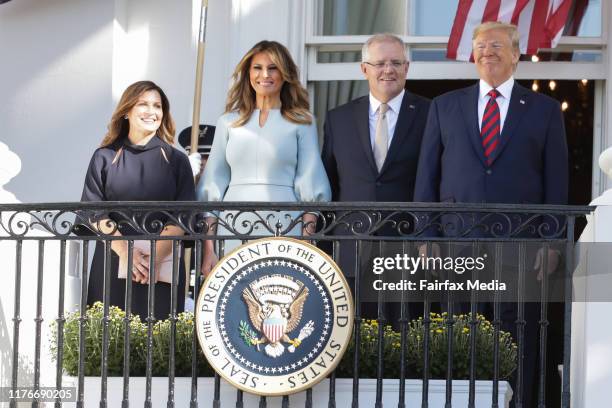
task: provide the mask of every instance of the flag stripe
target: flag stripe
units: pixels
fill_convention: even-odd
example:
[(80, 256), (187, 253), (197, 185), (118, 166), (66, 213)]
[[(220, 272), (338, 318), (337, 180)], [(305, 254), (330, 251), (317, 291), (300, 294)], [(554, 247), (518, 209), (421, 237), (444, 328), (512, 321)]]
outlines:
[(530, 30), (526, 53), (531, 55), (537, 53), (537, 50), (543, 38), (543, 27), (545, 27), (549, 7), (549, 0), (535, 0), (534, 11), (531, 20)]
[(528, 0), (517, 0), (516, 3), (511, 20), (511, 23), (517, 25), (519, 17), (522, 11), (523, 11), (530, 1)]
[(484, 22), (493, 21), (497, 21), (500, 9), (501, 4), (501, 0), (488, 0), (486, 3), (481, 21)]
[(472, 38), (473, 30), (481, 21), (482, 16), (484, 12), (485, 0), (478, 0), (471, 5), (466, 24), (466, 29), (463, 31), (457, 54), (457, 59), (465, 61), (469, 61), (472, 54)]
[(502, 0), (499, 11), (497, 21), (499, 21), (507, 23), (511, 23), (513, 17), (517, 6), (517, 0)]
[(464, 29), (467, 29), (466, 22), (468, 15), (469, 11), (472, 6), (472, 0), (460, 0), (457, 11), (451, 31), (447, 48), (447, 58), (452, 59), (457, 59), (457, 51)]
[(588, 0), (576, 0), (575, 7), (573, 11), (572, 15), (569, 16), (571, 23), (568, 31), (568, 35), (572, 36), (576, 36), (578, 33), (582, 19), (585, 13), (588, 4)]
[[(472, 47), (472, 31), (478, 24), (488, 21), (498, 21), (517, 25), (520, 38), (520, 50), (522, 54), (535, 54), (540, 47), (552, 48), (556, 46), (566, 24), (570, 20), (568, 28), (572, 28), (575, 33), (578, 29), (588, 0), (459, 0), (457, 9), (447, 48), (447, 58), (466, 61), (473, 60)], [(575, 1), (576, 6), (572, 13), (572, 5)], [(575, 14), (575, 22), (569, 14)]]
[(546, 31), (547, 35), (546, 42), (541, 48), (550, 48), (556, 46), (563, 31), (569, 12), (571, 6), (572, 0), (559, 0), (560, 2), (547, 20), (546, 25)]
[(530, 29), (534, 8), (535, 4), (533, 0), (529, 0), (520, 14), (517, 26), (519, 31), (520, 41), (520, 50), (522, 54), (527, 54), (527, 46), (529, 39)]

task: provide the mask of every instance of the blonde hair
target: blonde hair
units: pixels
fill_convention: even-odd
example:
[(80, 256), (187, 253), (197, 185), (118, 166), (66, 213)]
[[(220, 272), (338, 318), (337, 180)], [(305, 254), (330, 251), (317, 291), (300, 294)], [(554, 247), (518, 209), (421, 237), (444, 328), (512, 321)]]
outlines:
[(129, 122), (125, 117), (129, 112), (138, 102), (140, 96), (147, 91), (156, 90), (160, 95), (163, 115), (159, 129), (157, 131), (157, 136), (170, 145), (174, 144), (175, 125), (170, 112), (169, 100), (161, 88), (152, 81), (140, 81), (132, 84), (126, 88), (120, 99), (108, 125), (108, 130), (101, 143), (101, 147), (105, 147), (110, 145), (120, 138), (127, 137), (129, 132)]
[(500, 22), (494, 21), (496, 22), (487, 22), (480, 24), (474, 29), (472, 38), (472, 42), (482, 33), (488, 31), (496, 29), (506, 31), (511, 41), (512, 46), (515, 50), (519, 51), (519, 42), (520, 36), (516, 25), (507, 23)]
[(264, 40), (254, 45), (243, 57), (236, 67), (232, 76), (233, 83), (228, 93), (225, 112), (239, 112), (239, 117), (231, 126), (236, 127), (242, 126), (248, 121), (256, 107), (256, 94), (250, 83), (250, 77), (249, 73), (252, 60), (255, 55), (263, 52), (267, 53), (278, 69), (284, 82), (281, 89), (281, 114), (288, 121), (299, 124), (312, 124), (312, 116), (309, 110), (310, 106), (307, 92), (299, 81), (298, 69), (286, 47), (275, 41), (268, 41)]

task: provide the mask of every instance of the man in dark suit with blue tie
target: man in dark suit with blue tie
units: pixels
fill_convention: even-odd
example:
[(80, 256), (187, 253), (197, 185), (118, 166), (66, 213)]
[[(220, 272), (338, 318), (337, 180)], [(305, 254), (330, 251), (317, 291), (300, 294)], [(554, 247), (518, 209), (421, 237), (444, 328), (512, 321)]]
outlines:
[[(333, 201), (412, 202), (420, 146), (430, 101), (404, 89), (409, 65), (405, 45), (399, 37), (391, 34), (375, 34), (363, 44), (361, 70), (369, 85), (369, 95), (358, 98), (329, 111), (325, 119), (322, 159), (331, 184)], [(340, 266), (346, 275), (353, 277), (355, 264), (355, 248), (352, 242), (344, 241), (340, 245)], [(397, 229), (389, 226), (378, 231), (380, 235), (397, 234)], [(363, 261), (362, 270), (368, 267)], [(361, 261), (368, 257), (364, 254)], [(339, 229), (336, 233), (344, 233)]]
[[(475, 29), (473, 37), (473, 57), (481, 81), (472, 86), (447, 93), (432, 100), (420, 154), (414, 200), (422, 202), (500, 203), (529, 204), (566, 204), (568, 193), (568, 154), (562, 112), (558, 102), (544, 95), (533, 92), (517, 84), (513, 77), (520, 56), (518, 31), (514, 25), (493, 22), (482, 24)], [(530, 315), (525, 336), (524, 407), (530, 406), (537, 353), (537, 317)], [(552, 250), (549, 254), (549, 271), (555, 268), (559, 258)], [(503, 323), (509, 330), (514, 321), (510, 317)], [(473, 235), (487, 236), (481, 229), (474, 229)], [(517, 313), (515, 308), (501, 312), (508, 314)]]

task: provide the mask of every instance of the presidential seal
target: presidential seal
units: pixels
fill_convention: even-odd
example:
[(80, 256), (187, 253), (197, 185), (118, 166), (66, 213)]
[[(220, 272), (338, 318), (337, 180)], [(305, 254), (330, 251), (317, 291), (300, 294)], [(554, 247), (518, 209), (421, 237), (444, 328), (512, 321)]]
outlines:
[(348, 346), (353, 326), (353, 303), (350, 289), (340, 269), (329, 257), (317, 248), (299, 240), (284, 238), (269, 238), (252, 241), (241, 246), (219, 261), (203, 285), (196, 303), (196, 328), (200, 344), (208, 361), (218, 374), (234, 386), (244, 391), (265, 396), (287, 395), (312, 387), (334, 370)]

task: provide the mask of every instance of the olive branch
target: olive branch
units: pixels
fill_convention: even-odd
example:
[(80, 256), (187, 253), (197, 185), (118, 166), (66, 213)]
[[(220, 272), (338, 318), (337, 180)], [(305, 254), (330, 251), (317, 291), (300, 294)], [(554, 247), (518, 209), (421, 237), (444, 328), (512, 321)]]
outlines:
[(240, 336), (243, 340), (248, 346), (251, 346), (255, 344), (257, 340), (257, 333), (252, 330), (247, 322), (241, 320), (239, 326), (239, 330)]

